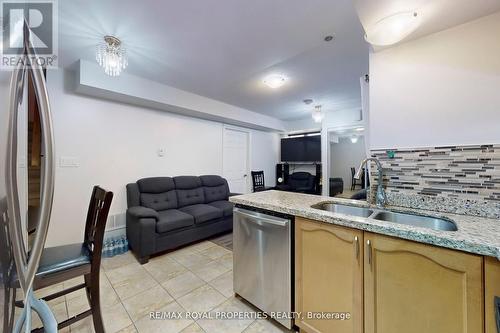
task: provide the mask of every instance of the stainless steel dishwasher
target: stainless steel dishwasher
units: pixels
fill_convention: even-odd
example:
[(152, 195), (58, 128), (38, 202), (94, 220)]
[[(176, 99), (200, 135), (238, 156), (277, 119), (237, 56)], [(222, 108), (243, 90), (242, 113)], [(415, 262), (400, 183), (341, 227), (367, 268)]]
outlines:
[[(292, 285), (291, 218), (284, 216), (276, 216), (257, 211), (235, 207), (234, 212), (233, 238), (234, 274), (234, 292), (261, 310), (269, 314), (273, 313), (288, 314), (292, 312)], [(274, 318), (280, 323), (290, 329), (294, 322), (288, 318)]]

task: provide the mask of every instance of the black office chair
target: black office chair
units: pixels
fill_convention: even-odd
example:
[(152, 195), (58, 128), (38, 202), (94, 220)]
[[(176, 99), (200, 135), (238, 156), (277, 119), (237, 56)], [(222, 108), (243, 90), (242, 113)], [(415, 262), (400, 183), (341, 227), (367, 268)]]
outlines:
[(272, 188), (274, 187), (267, 187), (265, 186), (265, 182), (264, 171), (251, 171), (252, 180), (253, 186), (253, 192), (257, 192), (274, 189)]

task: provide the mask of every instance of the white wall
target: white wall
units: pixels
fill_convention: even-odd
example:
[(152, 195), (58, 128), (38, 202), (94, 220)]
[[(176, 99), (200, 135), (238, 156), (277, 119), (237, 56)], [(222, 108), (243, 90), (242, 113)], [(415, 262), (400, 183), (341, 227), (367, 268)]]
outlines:
[(357, 169), (360, 163), (365, 157), (364, 137), (360, 136), (355, 144), (351, 142), (350, 138), (340, 138), (338, 143), (330, 143), (330, 178), (341, 177), (344, 182), (344, 188), (347, 189), (351, 187), (351, 173), (350, 168), (354, 167)]
[[(56, 188), (53, 213), (47, 242), (47, 246), (80, 241), (82, 238), (88, 201), (93, 184), (98, 184), (114, 192), (115, 196), (110, 214), (123, 214), (126, 209), (126, 196), (125, 185), (142, 177), (211, 174), (222, 174), (222, 138), (223, 124), (115, 102), (75, 94), (72, 90), (75, 78), (72, 72), (50, 71), (48, 75), (49, 94), (53, 110), (57, 158), (66, 157), (75, 157), (80, 163), (80, 167), (72, 168), (63, 168), (58, 164), (56, 175)], [(274, 178), (274, 169), (270, 166), (277, 163), (279, 138), (278, 134), (251, 130), (251, 158), (252, 168), (264, 169), (270, 181)], [(166, 150), (165, 157), (158, 157), (157, 151), (160, 147)]]
[(223, 122), (234, 125), (261, 130), (273, 130), (280, 131), (284, 130), (283, 122), (279, 119), (209, 98), (130, 74), (125, 72), (118, 77), (111, 77), (105, 74), (101, 67), (95, 62), (79, 60), (78, 75), (75, 87), (78, 92), (95, 97), (122, 102), (143, 107), (148, 107), (214, 121)]
[[(264, 170), (264, 173), (266, 186), (276, 186), (276, 165), (280, 159), (280, 137), (277, 133), (269, 132), (264, 132), (255, 130), (251, 130), (250, 138), (251, 142), (250, 153), (250, 158), (251, 170), (256, 171)], [(251, 187), (251, 179), (249, 182)]]
[(370, 148), (412, 147), (445, 145), (500, 143), (500, 13), (492, 15), (416, 40), (408, 42), (380, 52), (371, 54), (370, 59)]

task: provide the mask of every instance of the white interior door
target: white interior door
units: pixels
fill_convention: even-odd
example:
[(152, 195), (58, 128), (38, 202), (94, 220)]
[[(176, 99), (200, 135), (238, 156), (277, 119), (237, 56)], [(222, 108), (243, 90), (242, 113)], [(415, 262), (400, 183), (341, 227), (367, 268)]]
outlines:
[(249, 133), (244, 131), (225, 127), (223, 137), (223, 176), (227, 179), (231, 193), (248, 193), (248, 182), (249, 174), (248, 176), (249, 137)]

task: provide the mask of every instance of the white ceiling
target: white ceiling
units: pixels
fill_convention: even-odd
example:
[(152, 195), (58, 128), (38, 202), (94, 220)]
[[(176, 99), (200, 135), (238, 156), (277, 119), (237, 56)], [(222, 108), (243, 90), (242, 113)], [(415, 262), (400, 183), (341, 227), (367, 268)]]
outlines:
[[(69, 67), (81, 58), (94, 61), (95, 46), (107, 33), (121, 37), (128, 49), (130, 66), (125, 70), (133, 74), (244, 108), (286, 120), (308, 118), (313, 105), (322, 103), (324, 112), (360, 107), (359, 77), (367, 73), (369, 45), (363, 39), (364, 32), (362, 26), (369, 26), (381, 18), (397, 11), (418, 9), (423, 21), (419, 29), (406, 40), (413, 39), (463, 23), (500, 10), (500, 0), (216, 0), (171, 0), (167, 1), (149, 0), (74, 0), (59, 2), (59, 61), (62, 66)], [(260, 81), (268, 73), (285, 73), (289, 78), (288, 84), (278, 90), (268, 89)], [(335, 34), (335, 41), (328, 43), (322, 41), (325, 35)], [(301, 101), (306, 98), (313, 98), (315, 103), (307, 107)], [(8, 76), (0, 74), (0, 81), (5, 82)]]
[[(129, 66), (127, 72), (257, 112), (283, 119), (309, 118), (312, 106), (306, 107), (301, 100), (312, 97), (316, 103), (322, 104), (325, 111), (360, 107), (359, 77), (368, 72), (368, 45), (363, 38), (363, 31), (351, 0), (271, 0), (236, 1), (232, 0), (172, 0), (168, 1), (148, 0), (109, 0), (105, 1), (73, 0), (59, 2), (60, 63), (67, 67), (80, 58), (94, 61), (95, 45), (107, 34), (112, 34), (122, 39), (129, 51)], [(267, 73), (285, 73), (289, 78), (287, 85), (278, 90), (269, 89), (262, 84), (261, 80)], [(335, 41), (328, 43), (324, 42), (323, 37), (335, 33)]]
[[(450, 28), (495, 12), (500, 10), (500, 0), (353, 0), (361, 22), (364, 28), (368, 28), (381, 19), (391, 14), (403, 11), (416, 10), (421, 18), (421, 25), (417, 30), (405, 39), (405, 41), (416, 39), (423, 36)], [(384, 48), (376, 48), (375, 51), (379, 50)]]

